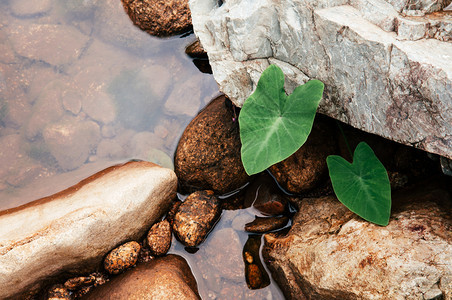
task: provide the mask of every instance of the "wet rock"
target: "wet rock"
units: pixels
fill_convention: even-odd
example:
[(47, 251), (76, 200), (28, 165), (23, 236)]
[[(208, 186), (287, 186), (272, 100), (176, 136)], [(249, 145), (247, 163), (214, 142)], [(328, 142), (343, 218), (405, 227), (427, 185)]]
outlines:
[(104, 266), (105, 270), (111, 274), (118, 274), (124, 271), (132, 266), (137, 262), (138, 258), (138, 254), (141, 250), (141, 246), (135, 241), (131, 241), (120, 246), (114, 249), (108, 254), (104, 260)]
[(197, 67), (200, 72), (207, 74), (213, 74), (212, 69), (208, 59), (196, 58), (193, 60), (194, 65)]
[(164, 1), (160, 0), (122, 0), (124, 7), (134, 24), (144, 31), (156, 36), (167, 36), (179, 34), (186, 32), (191, 29), (191, 16), (188, 4), (188, 0), (168, 0)]
[(185, 53), (189, 56), (193, 58), (207, 58), (207, 54), (202, 47), (201, 42), (200, 44), (199, 40), (197, 40), (191, 44), (185, 49)]
[(73, 299), (71, 292), (67, 288), (60, 284), (58, 284), (53, 286), (48, 290), (47, 295), (47, 300), (69, 300)]
[(270, 284), (270, 279), (260, 259), (261, 235), (249, 235), (247, 241), (244, 246), (243, 251), (243, 257), (245, 265), (245, 275), (247, 284), (250, 289), (260, 289), (265, 287)]
[(282, 214), (286, 211), (287, 205), (287, 199), (281, 191), (271, 176), (265, 173), (263, 173), (254, 179), (254, 181), (246, 188), (245, 201), (245, 206), (248, 207), (252, 206), (261, 212), (267, 215), (278, 215)]
[(175, 155), (175, 171), (179, 179), (182, 191), (193, 191), (197, 189), (211, 189), (220, 194), (226, 193), (239, 188), (248, 182), (249, 178), (242, 165), (240, 152), (241, 146), (237, 117), (229, 101), (223, 95), (214, 100), (192, 120), (185, 130), (178, 144)]
[(221, 212), (221, 204), (219, 199), (214, 195), (213, 191), (208, 190), (206, 191), (198, 191), (188, 196), (180, 206), (174, 218), (173, 226), (173, 230), (177, 238), (185, 245), (189, 247), (195, 247), (203, 241), (213, 226), (219, 219)]
[(170, 223), (166, 219), (153, 225), (149, 231), (147, 237), (147, 241), (152, 255), (156, 256), (160, 256), (165, 255), (168, 251), (171, 245), (172, 236), (171, 227)]
[(170, 224), (172, 228), (174, 221), (174, 219), (176, 214), (179, 209), (180, 206), (183, 202), (178, 199), (176, 199), (176, 200), (172, 202), (171, 206), (168, 212), (167, 211), (166, 219)]
[(265, 233), (270, 231), (279, 229), (283, 227), (288, 223), (289, 219), (289, 218), (285, 216), (275, 217), (258, 217), (256, 216), (255, 220), (245, 225), (245, 231), (253, 233)]
[(326, 161), (327, 155), (336, 154), (336, 140), (331, 134), (333, 130), (330, 124), (316, 117), (316, 121), (306, 142), (300, 149), (291, 156), (283, 161), (274, 165), (269, 168), (271, 172), (279, 184), (287, 191), (291, 193), (298, 194), (311, 190), (326, 180), (328, 171)]
[(158, 299), (164, 300), (169, 299), (200, 299), (197, 288), (197, 284), (188, 264), (182, 257), (175, 255), (168, 255), (168, 256), (157, 258), (147, 263), (138, 264), (137, 267), (115, 277), (105, 284), (95, 289), (87, 295), (85, 299)]
[[(29, 25), (20, 25), (12, 27), (9, 38), (15, 51), (21, 56), (38, 61), (43, 61), (54, 66), (59, 66), (68, 64), (78, 59), (80, 54), (88, 41), (89, 37), (84, 35), (73, 27), (65, 25), (47, 24), (31, 24)], [(49, 51), (49, 49), (58, 49), (58, 51)]]
[(427, 188), (423, 186), (413, 191), (403, 191), (393, 196), (393, 206), (391, 218), (388, 226), (382, 227), (365, 221), (355, 215), (333, 197), (327, 197), (315, 199), (304, 199), (301, 203), (300, 211), (295, 215), (292, 228), (286, 236), (265, 235), (264, 258), (284, 292), (287, 299), (300, 299), (302, 294), (307, 298), (331, 299), (416, 299), (421, 295), (425, 295), (440, 290), (443, 295), (450, 294), (450, 285), (441, 284), (441, 280), (452, 277), (452, 237), (451, 196), (444, 190)]
[(0, 287), (0, 298), (19, 297), (25, 291), (35, 291), (41, 289), (45, 279), (69, 272), (74, 275), (89, 274), (100, 266), (105, 255), (116, 246), (126, 241), (140, 238), (155, 221), (159, 220), (169, 207), (171, 200), (176, 196), (177, 178), (172, 171), (147, 162), (131, 162), (126, 164), (115, 166), (100, 172), (72, 187), (55, 195), (35, 201), (19, 207), (0, 212)]
[(60, 167), (65, 170), (72, 170), (82, 165), (88, 158), (91, 152), (95, 149), (100, 140), (100, 129), (98, 124), (92, 121), (81, 121), (74, 117), (67, 117), (58, 122), (47, 126), (43, 132), (43, 138), (51, 153), (55, 158), (57, 160)]
[(16, 0), (10, 2), (10, 7), (12, 12), (15, 16), (27, 18), (41, 16), (50, 11), (52, 7), (52, 0), (39, 0), (30, 2), (26, 0)]

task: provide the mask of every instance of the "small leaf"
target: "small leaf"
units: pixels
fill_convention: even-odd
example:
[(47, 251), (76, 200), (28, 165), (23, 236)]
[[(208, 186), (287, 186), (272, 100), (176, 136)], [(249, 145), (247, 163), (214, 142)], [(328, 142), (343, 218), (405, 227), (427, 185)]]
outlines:
[(250, 175), (258, 173), (287, 158), (299, 149), (305, 142), (311, 131), (317, 108), (322, 97), (324, 87), (323, 83), (317, 80), (312, 80), (303, 85), (297, 87), (291, 95), (287, 96), (284, 89), (284, 75), (281, 69), (275, 65), (270, 65), (262, 74), (255, 91), (244, 103), (239, 116), (240, 136), (242, 144), (241, 152), (242, 160), (245, 170)]
[(385, 168), (375, 155), (372, 149), (365, 142), (361, 142), (356, 148), (353, 158), (353, 163), (351, 164), (340, 156), (332, 155), (327, 157), (327, 164), (334, 191), (338, 199), (342, 203), (349, 209), (364, 219), (379, 225), (386, 226), (389, 221), (391, 209), (391, 192), (389, 179)]

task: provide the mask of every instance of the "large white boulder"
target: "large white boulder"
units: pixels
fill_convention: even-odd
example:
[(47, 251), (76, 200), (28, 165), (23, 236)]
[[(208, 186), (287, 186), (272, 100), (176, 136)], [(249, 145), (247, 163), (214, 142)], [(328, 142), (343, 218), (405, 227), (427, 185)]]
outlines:
[(113, 167), (100, 172), (72, 187), (55, 195), (35, 201), (20, 207), (0, 212), (0, 298), (18, 297), (37, 290), (51, 278), (63, 272), (75, 274), (92, 271), (99, 266), (106, 253), (121, 243), (141, 237), (147, 229), (165, 213), (176, 193), (177, 179), (173, 171), (147, 162), (131, 162), (126, 164)]
[(305, 0), (190, 0), (194, 30), (208, 54), (214, 76), (221, 89), (236, 105), (241, 106), (255, 88), (261, 73), (269, 64), (276, 64), (282, 68), (286, 76), (286, 89), (289, 94), (296, 86), (314, 78), (321, 80), (326, 84), (324, 98), (320, 104), (320, 112), (368, 132), (450, 158), (452, 154), (452, 20), (450, 12), (429, 13), (440, 10), (449, 4), (449, 0), (398, 1), (394, 0), (321, 0), (317, 1)]

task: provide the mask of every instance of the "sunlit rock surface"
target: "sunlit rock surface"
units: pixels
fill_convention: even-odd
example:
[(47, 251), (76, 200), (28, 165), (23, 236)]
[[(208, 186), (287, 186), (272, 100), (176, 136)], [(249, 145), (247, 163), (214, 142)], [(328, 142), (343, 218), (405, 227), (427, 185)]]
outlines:
[(0, 298), (18, 296), (27, 291), (35, 291), (54, 276), (62, 272), (77, 273), (87, 273), (100, 266), (103, 257), (112, 249), (123, 242), (139, 238), (164, 214), (176, 192), (177, 178), (172, 171), (147, 162), (132, 162), (124, 165), (109, 168), (56, 195), (38, 200), (17, 208), (0, 212), (0, 287)]
[(264, 257), (283, 291), (287, 299), (449, 299), (452, 295), (452, 237), (451, 198), (446, 191), (438, 189), (423, 191), (418, 190), (414, 193), (405, 192), (394, 198), (391, 218), (388, 227), (380, 227), (364, 220), (355, 215), (333, 197), (302, 199), (300, 209), (294, 218), (292, 227), (287, 236), (277, 237), (267, 234), (265, 238)]
[(203, 47), (207, 51), (214, 76), (222, 91), (239, 107), (255, 88), (261, 73), (270, 64), (276, 64), (282, 68), (286, 76), (286, 89), (290, 94), (294, 88), (312, 78), (322, 80), (327, 86), (319, 111), (363, 130), (452, 159), (452, 75), (451, 12), (441, 11), (450, 1), (426, 1), (338, 0), (309, 1), (305, 0), (275, 1), (271, 0), (243, 1), (190, 0), (194, 30)]

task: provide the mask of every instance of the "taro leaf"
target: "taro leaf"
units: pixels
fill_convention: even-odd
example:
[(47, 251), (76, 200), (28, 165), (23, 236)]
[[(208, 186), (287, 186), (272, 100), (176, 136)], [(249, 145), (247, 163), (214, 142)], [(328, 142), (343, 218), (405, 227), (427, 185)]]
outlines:
[(240, 136), (242, 144), (241, 152), (242, 162), (246, 172), (250, 175), (258, 173), (287, 158), (299, 149), (305, 142), (311, 131), (317, 108), (322, 97), (324, 85), (321, 81), (312, 80), (303, 85), (297, 87), (291, 95), (287, 96), (284, 89), (284, 75), (281, 69), (275, 65), (271, 65), (261, 74), (256, 90), (244, 103), (239, 116)]
[(391, 192), (389, 179), (385, 168), (375, 155), (372, 149), (365, 142), (361, 142), (356, 148), (354, 153), (353, 160), (351, 164), (340, 156), (332, 155), (327, 157), (327, 164), (334, 191), (338, 199), (349, 209), (364, 219), (379, 225), (385, 226), (388, 224), (391, 210)]

